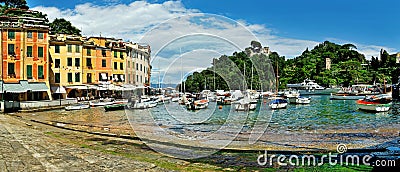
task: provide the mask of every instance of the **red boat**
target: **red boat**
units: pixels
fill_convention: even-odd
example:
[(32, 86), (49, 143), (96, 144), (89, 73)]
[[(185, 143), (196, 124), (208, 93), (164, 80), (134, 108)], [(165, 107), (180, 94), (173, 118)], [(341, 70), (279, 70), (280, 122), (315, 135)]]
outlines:
[(358, 108), (362, 110), (378, 112), (384, 112), (389, 111), (390, 107), (391, 109), (392, 100), (391, 96), (383, 95), (379, 95), (375, 96), (372, 96), (361, 99), (356, 101)]

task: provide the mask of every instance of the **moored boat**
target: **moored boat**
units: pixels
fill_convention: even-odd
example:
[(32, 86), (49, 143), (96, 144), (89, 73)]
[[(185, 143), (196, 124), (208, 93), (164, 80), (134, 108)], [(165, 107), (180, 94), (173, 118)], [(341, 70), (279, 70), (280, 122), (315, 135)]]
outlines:
[(204, 109), (208, 107), (209, 103), (208, 99), (200, 99), (202, 100), (198, 100), (191, 102), (187, 103), (186, 106), (188, 110), (195, 110)]
[(310, 104), (311, 100), (311, 97), (304, 97), (298, 96), (300, 97), (291, 97), (289, 98), (289, 102), (292, 104)]
[(342, 88), (339, 92), (335, 94), (331, 94), (330, 100), (355, 100), (362, 99), (367, 96), (377, 95), (380, 94), (380, 90), (379, 92), (373, 85), (357, 84), (359, 85), (353, 85), (350, 87)]
[(236, 104), (235, 105), (235, 110), (238, 111), (251, 111), (256, 109), (257, 105), (257, 101), (255, 100), (248, 100), (242, 99)]
[(366, 95), (351, 94), (347, 93), (338, 93), (336, 94), (332, 94), (330, 97), (331, 100), (356, 100), (364, 98)]
[(272, 102), (269, 103), (269, 107), (272, 109), (281, 109), (286, 108), (288, 103), (286, 99), (281, 98), (277, 98), (270, 101)]
[(299, 91), (295, 90), (288, 90), (290, 91), (285, 91), (284, 94), (285, 97), (290, 98), (296, 98), (300, 96), (300, 95)]
[(391, 101), (392, 101), (391, 97), (384, 95), (380, 95), (376, 96), (372, 96), (361, 99), (356, 101), (357, 107), (361, 110), (377, 112), (385, 112), (390, 110), (392, 103)]
[(178, 97), (174, 97), (170, 100), (173, 102), (178, 102), (180, 98)]
[(116, 104), (108, 105), (104, 106), (105, 111), (121, 110), (124, 110), (126, 105), (127, 104), (121, 103)]
[(294, 89), (298, 90), (301, 95), (328, 95), (332, 93), (335, 93), (339, 91), (339, 89), (331, 88), (326, 88), (316, 83), (315, 84), (315, 80), (305, 79), (302, 83), (292, 84), (287, 84), (287, 87), (290, 89)]
[(115, 103), (115, 100), (113, 99), (100, 99), (98, 102), (94, 101), (90, 101), (89, 104), (91, 107), (100, 106), (102, 106), (111, 105)]
[(88, 109), (90, 106), (86, 104), (77, 104), (79, 105), (75, 105), (67, 106), (66, 105), (65, 110), (70, 111), (71, 110), (75, 110)]

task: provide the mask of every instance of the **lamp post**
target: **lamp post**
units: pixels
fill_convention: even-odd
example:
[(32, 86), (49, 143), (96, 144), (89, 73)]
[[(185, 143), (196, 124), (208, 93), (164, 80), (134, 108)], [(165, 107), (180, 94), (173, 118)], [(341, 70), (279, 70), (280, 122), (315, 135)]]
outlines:
[[(61, 90), (61, 65), (59, 64), (58, 68), (59, 66), (59, 90), (58, 88), (59, 94), (59, 105), (62, 106), (62, 102), (61, 95), (62, 95)], [(61, 64), (61, 59), (60, 62)]]
[(86, 85), (87, 89), (86, 92), (87, 90), (87, 100), (89, 101), (90, 100), (89, 95), (89, 85)]

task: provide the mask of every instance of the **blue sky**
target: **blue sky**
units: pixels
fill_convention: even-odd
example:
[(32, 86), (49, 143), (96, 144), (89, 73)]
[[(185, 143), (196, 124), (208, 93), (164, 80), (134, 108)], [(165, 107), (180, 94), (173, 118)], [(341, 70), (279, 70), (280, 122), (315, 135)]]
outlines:
[(280, 36), (298, 39), (309, 39), (319, 41), (329, 38), (359, 42), (365, 44), (377, 44), (385, 46), (396, 47), (400, 46), (400, 31), (399, 33), (400, 24), (398, 20), (400, 17), (400, 1), (394, 0), (334, 0), (330, 1), (322, 0), (302, 0), (256, 1), (246, 1), (232, 0), (227, 3), (227, 1), (204, 0), (200, 1), (193, 0), (182, 2), (189, 7), (199, 9), (204, 12), (219, 14), (235, 19), (243, 19), (250, 23), (263, 24), (270, 28)]
[[(263, 1), (223, 0), (183, 0), (182, 3), (187, 9), (196, 9), (201, 12), (222, 15), (237, 20), (244, 20), (249, 23), (264, 25), (272, 30), (272, 32), (280, 36), (296, 39), (303, 39), (312, 40), (320, 42), (326, 39), (335, 39), (354, 42), (369, 45), (378, 45), (397, 49), (400, 44), (400, 36), (399, 32), (400, 24), (397, 20), (400, 18), (400, 1), (394, 0), (336, 0), (332, 1), (316, 0), (299, 1), (299, 0)], [(77, 4), (92, 3), (101, 6), (105, 5), (128, 4), (133, 0), (86, 0), (64, 1), (32, 0), (27, 0), (29, 7), (41, 6), (53, 6), (62, 9), (73, 9)], [(165, 1), (147, 1), (151, 3), (161, 3)]]
[[(316, 45), (326, 40), (341, 44), (348, 43), (355, 44), (360, 52), (364, 54), (367, 59), (378, 56), (380, 48), (386, 49), (390, 53), (400, 52), (399, 20), (400, 16), (400, 1), (392, 0), (336, 0), (332, 1), (320, 0), (268, 0), (264, 1), (214, 0), (190, 0), (174, 1), (156, 0), (144, 1), (122, 0), (85, 0), (67, 1), (27, 0), (28, 4), (33, 10), (37, 10), (47, 13), (50, 20), (57, 18), (67, 18), (87, 36), (103, 36), (119, 38), (135, 42), (142, 42), (149, 43), (152, 48), (152, 62), (154, 69), (160, 69), (162, 74), (177, 78), (185, 67), (180, 66), (177, 59), (183, 58), (183, 54), (191, 54), (183, 62), (189, 66), (184, 75), (197, 69), (203, 69), (210, 66), (210, 58), (225, 54), (231, 55), (234, 51), (239, 51), (249, 46), (251, 40), (257, 40), (274, 51), (289, 58), (298, 57), (307, 47), (311, 49)], [(176, 83), (176, 80), (166, 77), (162, 78)], [(186, 39), (179, 39), (182, 35)], [(197, 60), (201, 58), (206, 60)]]

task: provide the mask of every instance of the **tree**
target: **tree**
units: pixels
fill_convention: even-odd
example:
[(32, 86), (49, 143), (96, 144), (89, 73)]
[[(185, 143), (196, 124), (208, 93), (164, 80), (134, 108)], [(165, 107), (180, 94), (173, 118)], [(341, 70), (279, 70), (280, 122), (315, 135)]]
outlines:
[(13, 8), (20, 8), (29, 9), (25, 0), (0, 0), (0, 3), (4, 4), (6, 6)]
[(50, 32), (53, 33), (67, 34), (76, 35), (81, 35), (81, 30), (80, 30), (74, 26), (72, 26), (71, 22), (64, 19), (65, 18), (59, 18), (61, 19), (56, 18), (51, 24), (50, 22), (50, 28), (51, 28)]
[(255, 47), (259, 48), (262, 48), (261, 43), (257, 41), (253, 41), (255, 40), (251, 41), (251, 44), (252, 48), (257, 48)]

